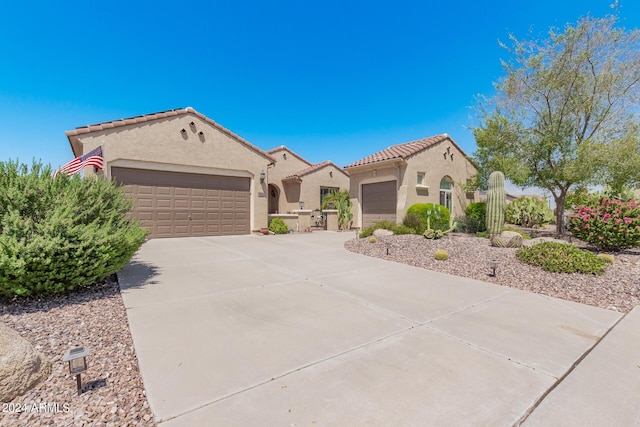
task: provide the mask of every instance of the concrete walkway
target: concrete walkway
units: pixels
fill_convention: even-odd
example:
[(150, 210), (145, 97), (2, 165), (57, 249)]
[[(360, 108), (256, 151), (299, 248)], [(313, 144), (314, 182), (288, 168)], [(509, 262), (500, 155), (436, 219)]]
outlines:
[[(613, 402), (601, 404), (600, 412), (619, 402), (621, 394), (634, 401), (639, 391), (639, 369), (628, 371), (638, 360), (640, 315), (628, 316), (602, 341), (611, 343), (607, 350), (596, 344), (623, 315), (571, 302), (350, 253), (342, 248), (344, 241), (354, 237), (351, 233), (320, 232), (279, 236), (240, 236), (151, 240), (144, 244), (132, 262), (118, 275), (149, 402), (160, 426), (269, 426), (338, 425), (421, 426), (430, 425), (510, 426), (525, 420), (525, 425), (578, 425), (603, 425), (598, 421), (591, 423), (576, 395), (587, 394), (583, 404), (591, 406), (602, 386), (590, 380), (596, 371), (600, 382), (606, 385), (608, 364), (615, 373), (627, 377), (615, 385), (619, 390)], [(640, 417), (628, 409), (621, 422), (637, 424)], [(625, 365), (610, 362), (624, 347)], [(572, 365), (595, 347), (575, 370)], [(631, 332), (635, 343), (626, 348)]]

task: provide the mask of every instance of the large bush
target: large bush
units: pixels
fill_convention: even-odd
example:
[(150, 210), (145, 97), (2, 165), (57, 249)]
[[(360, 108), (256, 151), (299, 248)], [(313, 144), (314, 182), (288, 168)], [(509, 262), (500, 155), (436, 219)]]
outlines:
[(577, 238), (605, 250), (618, 250), (640, 246), (640, 203), (630, 199), (626, 201), (601, 198), (589, 206), (574, 206), (574, 212), (569, 218), (568, 231)]
[(606, 269), (606, 261), (598, 257), (593, 253), (580, 249), (568, 244), (553, 242), (545, 242), (529, 247), (523, 247), (516, 252), (516, 257), (521, 261), (533, 265), (538, 266), (549, 272), (594, 274), (599, 275), (603, 274)]
[(35, 163), (30, 169), (25, 165), (10, 161), (0, 163), (0, 295), (7, 297), (67, 292), (79, 286), (88, 285), (122, 269), (144, 241), (146, 233), (137, 222), (129, 219), (131, 200), (114, 184), (98, 178), (81, 179), (78, 175), (71, 178), (62, 173), (53, 180), (50, 167)]
[(456, 230), (458, 231), (470, 233), (476, 233), (486, 231), (486, 223), (485, 219), (486, 213), (486, 203), (482, 202), (471, 203), (467, 206), (465, 211), (466, 215), (465, 217), (460, 217), (456, 218), (457, 224)]
[(417, 215), (425, 225), (429, 224), (431, 229), (445, 231), (450, 228), (450, 213), (448, 209), (442, 205), (430, 203), (421, 203), (419, 204), (414, 204), (409, 207), (407, 211), (407, 215)]
[(553, 213), (547, 205), (546, 201), (530, 196), (521, 196), (507, 205), (505, 213), (506, 222), (526, 227), (533, 227), (545, 225), (551, 223), (554, 219)]

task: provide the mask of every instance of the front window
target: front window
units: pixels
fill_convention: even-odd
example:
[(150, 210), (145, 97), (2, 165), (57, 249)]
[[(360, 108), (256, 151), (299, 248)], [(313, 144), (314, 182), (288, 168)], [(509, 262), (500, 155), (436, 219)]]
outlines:
[(417, 185), (423, 185), (425, 180), (425, 172), (418, 172), (417, 175)]
[(446, 176), (440, 181), (440, 205), (445, 206), (452, 214), (452, 194), (453, 182), (451, 178)]

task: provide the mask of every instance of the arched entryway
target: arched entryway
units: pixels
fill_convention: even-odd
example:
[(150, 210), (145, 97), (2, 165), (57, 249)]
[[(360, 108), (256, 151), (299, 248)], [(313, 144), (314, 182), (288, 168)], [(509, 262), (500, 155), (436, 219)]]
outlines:
[(268, 184), (268, 195), (269, 199), (268, 206), (268, 210), (269, 214), (279, 213), (279, 201), (280, 191), (277, 186), (273, 184)]

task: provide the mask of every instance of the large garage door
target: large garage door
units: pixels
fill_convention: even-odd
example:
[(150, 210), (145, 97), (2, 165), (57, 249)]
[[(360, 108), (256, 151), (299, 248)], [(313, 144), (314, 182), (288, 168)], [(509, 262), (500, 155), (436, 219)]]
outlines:
[(363, 184), (362, 189), (362, 198), (363, 226), (366, 227), (378, 221), (385, 220), (396, 221), (396, 212), (397, 196), (396, 181), (388, 181), (384, 182), (371, 184)]
[(250, 230), (250, 178), (172, 172), (116, 167), (111, 167), (111, 173), (113, 178), (124, 186), (125, 191), (134, 199), (134, 215), (149, 232), (148, 237), (176, 237), (248, 234)]

